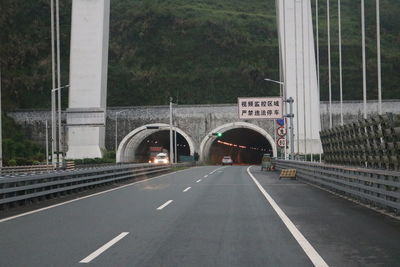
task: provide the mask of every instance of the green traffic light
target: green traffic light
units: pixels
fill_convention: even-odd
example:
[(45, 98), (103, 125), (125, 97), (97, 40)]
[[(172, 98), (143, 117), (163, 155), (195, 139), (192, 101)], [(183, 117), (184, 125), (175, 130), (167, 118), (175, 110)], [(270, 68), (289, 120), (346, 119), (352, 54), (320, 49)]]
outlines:
[(223, 136), (221, 135), (223, 134), (218, 132), (217, 135), (219, 137)]

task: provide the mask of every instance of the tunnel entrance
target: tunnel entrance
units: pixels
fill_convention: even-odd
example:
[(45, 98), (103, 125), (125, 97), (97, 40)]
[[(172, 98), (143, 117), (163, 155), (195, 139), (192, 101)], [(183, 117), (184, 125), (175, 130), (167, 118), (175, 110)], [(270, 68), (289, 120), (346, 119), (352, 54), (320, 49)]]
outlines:
[[(231, 156), (235, 164), (260, 164), (263, 154), (267, 153), (274, 157), (277, 157), (277, 147), (273, 138), (267, 130), (255, 124), (242, 121), (238, 121), (225, 124), (217, 127), (210, 131), (203, 139), (200, 145), (200, 160), (214, 164), (221, 164), (223, 156)], [(268, 127), (272, 131), (272, 127)]]
[(222, 158), (225, 156), (230, 156), (233, 160), (234, 164), (260, 164), (263, 154), (268, 153), (272, 155), (273, 154), (272, 147), (268, 140), (262, 135), (255, 130), (244, 128), (236, 128), (224, 132), (220, 137), (216, 137), (214, 141), (211, 144), (209, 151), (208, 161), (213, 164), (221, 164)]
[[(163, 152), (169, 155), (170, 145), (170, 134), (169, 130), (163, 130), (153, 133), (145, 138), (139, 145), (135, 151), (135, 156), (136, 162), (141, 163), (152, 161), (155, 156), (159, 153)], [(176, 151), (174, 151), (174, 156), (178, 158), (178, 162), (182, 160), (182, 157), (186, 156), (190, 156), (190, 149), (189, 144), (186, 140), (181, 134), (177, 132), (176, 135)], [(175, 144), (174, 139), (173, 141), (173, 147)]]
[[(168, 124), (160, 123), (144, 125), (135, 129), (125, 136), (118, 146), (116, 158), (118, 163), (127, 163), (132, 162), (141, 163), (145, 163), (149, 162), (151, 156), (163, 152), (169, 155), (170, 145), (170, 128)], [(173, 152), (177, 157), (178, 161), (180, 160), (184, 161), (189, 160), (188, 156), (193, 156), (195, 148), (192, 138), (178, 127), (176, 127), (176, 135), (177, 152)], [(175, 133), (174, 129), (173, 134)]]

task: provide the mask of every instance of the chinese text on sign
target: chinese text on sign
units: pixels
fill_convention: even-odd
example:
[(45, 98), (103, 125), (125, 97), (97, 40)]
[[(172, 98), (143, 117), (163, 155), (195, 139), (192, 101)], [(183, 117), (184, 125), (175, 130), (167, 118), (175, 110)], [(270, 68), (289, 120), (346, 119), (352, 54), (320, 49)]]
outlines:
[(282, 110), (282, 97), (261, 97), (259, 98), (238, 98), (238, 102), (239, 116), (240, 119), (280, 119), (283, 117)]

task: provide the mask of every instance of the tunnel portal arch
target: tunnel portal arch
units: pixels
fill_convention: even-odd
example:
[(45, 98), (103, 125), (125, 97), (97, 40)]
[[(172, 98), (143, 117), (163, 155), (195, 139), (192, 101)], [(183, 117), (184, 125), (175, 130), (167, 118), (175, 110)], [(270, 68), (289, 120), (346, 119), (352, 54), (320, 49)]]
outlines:
[[(168, 132), (170, 128), (169, 124), (159, 123), (151, 124), (144, 125), (135, 129), (125, 136), (118, 146), (116, 157), (116, 163), (122, 163), (135, 162), (135, 153), (140, 145), (146, 138), (155, 133), (168, 130)], [(181, 135), (185, 139), (189, 146), (190, 154), (193, 157), (195, 150), (195, 145), (192, 138), (186, 133), (182, 129), (175, 127), (177, 133)], [(151, 128), (157, 128), (158, 129), (148, 129)]]
[(200, 145), (200, 160), (205, 161), (208, 159), (210, 152), (211, 147), (215, 140), (216, 139), (213, 133), (220, 133), (224, 134), (224, 133), (234, 129), (240, 129), (242, 128), (252, 130), (258, 133), (264, 137), (270, 144), (272, 149), (273, 157), (277, 157), (277, 147), (273, 137), (265, 130), (258, 126), (250, 123), (244, 122), (232, 122), (219, 126), (215, 128), (206, 135), (203, 139)]

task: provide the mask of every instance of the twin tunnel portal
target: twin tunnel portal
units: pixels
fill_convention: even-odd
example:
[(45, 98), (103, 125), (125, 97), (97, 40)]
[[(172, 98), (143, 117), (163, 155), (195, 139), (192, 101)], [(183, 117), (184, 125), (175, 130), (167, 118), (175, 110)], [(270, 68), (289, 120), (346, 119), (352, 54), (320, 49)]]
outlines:
[[(173, 153), (178, 162), (196, 159), (212, 164), (221, 164), (223, 156), (230, 156), (235, 164), (260, 164), (263, 154), (276, 155), (276, 147), (274, 147), (274, 141), (271, 136), (260, 127), (247, 123), (232, 123), (216, 128), (205, 136), (198, 146), (189, 135), (179, 128), (173, 128), (173, 147), (177, 148)], [(129, 133), (119, 144), (117, 152), (117, 162), (126, 162), (147, 163), (155, 151), (164, 152), (169, 154), (170, 146), (170, 128), (168, 124), (149, 124), (138, 128)]]

